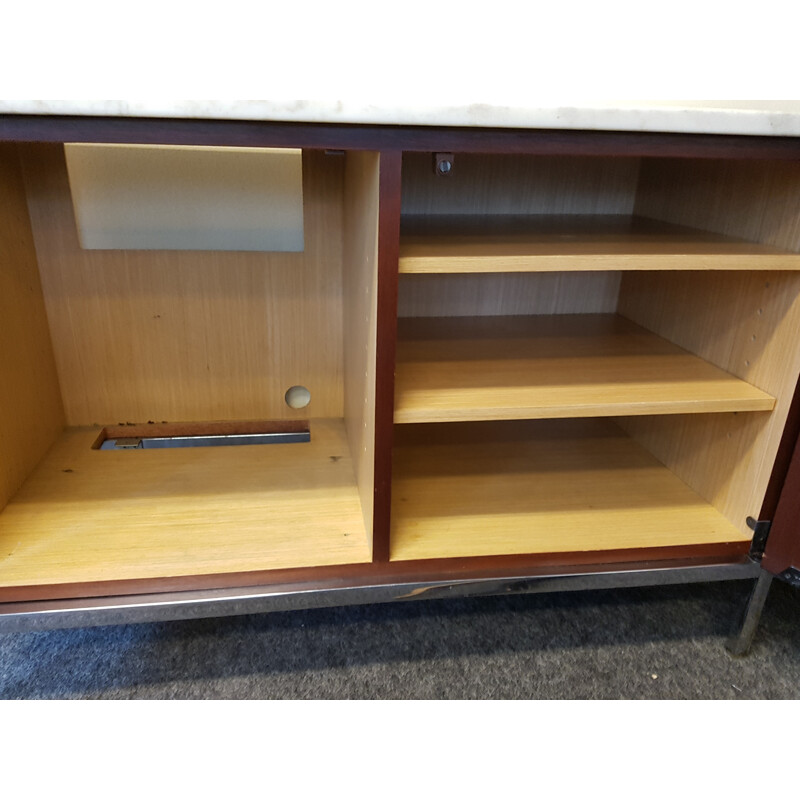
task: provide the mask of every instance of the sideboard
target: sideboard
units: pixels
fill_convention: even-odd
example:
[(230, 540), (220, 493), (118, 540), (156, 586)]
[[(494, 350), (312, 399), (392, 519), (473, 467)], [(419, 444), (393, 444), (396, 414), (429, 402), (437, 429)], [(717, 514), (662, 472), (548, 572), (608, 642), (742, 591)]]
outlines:
[[(222, 615), (408, 599), (738, 579), (756, 582), (735, 652), (747, 650), (772, 576), (800, 583), (800, 136), (367, 124), (8, 113), (0, 116), (0, 625), (2, 631)], [(275, 184), (273, 210), (299, 201), (300, 246), (294, 248), (193, 245), (198, 192), (205, 210), (252, 209), (262, 177), (248, 165), (262, 152), (294, 158), (294, 191)], [(119, 228), (137, 228), (144, 207), (157, 207), (149, 226), (186, 238), (187, 246), (128, 245)], [(74, 146), (91, 155), (88, 179), (104, 186), (86, 201)], [(93, 213), (109, 238), (91, 246), (87, 220)], [(226, 223), (234, 241), (244, 235), (237, 210)], [(200, 160), (172, 182), (186, 153)], [(208, 180), (198, 188), (192, 178), (208, 166)]]

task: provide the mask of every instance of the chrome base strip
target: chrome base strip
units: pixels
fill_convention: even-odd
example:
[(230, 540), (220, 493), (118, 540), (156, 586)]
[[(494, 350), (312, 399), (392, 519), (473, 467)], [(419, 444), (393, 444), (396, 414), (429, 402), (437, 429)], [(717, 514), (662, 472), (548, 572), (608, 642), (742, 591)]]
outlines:
[(421, 599), (536, 593), (664, 585), (757, 578), (761, 569), (758, 562), (676, 567), (661, 567), (650, 565), (613, 565), (569, 572), (545, 572), (508, 578), (455, 579), (436, 582), (391, 582), (341, 586), (341, 580), (322, 582), (108, 597), (0, 604), (0, 633), (44, 630), (62, 628), (167, 621)]

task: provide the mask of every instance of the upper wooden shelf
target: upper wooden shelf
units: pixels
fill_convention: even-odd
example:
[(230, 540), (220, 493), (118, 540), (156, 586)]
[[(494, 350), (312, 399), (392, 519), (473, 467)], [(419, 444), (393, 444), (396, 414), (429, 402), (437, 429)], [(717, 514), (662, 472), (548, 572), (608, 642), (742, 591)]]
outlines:
[(518, 216), (478, 217), (464, 215), (458, 216), (403, 217), (398, 271), (403, 274), (556, 271), (654, 270), (800, 270), (800, 254), (761, 244), (645, 218), (614, 215)]
[(772, 410), (775, 400), (770, 395), (618, 315), (576, 315), (454, 318), (411, 318), (399, 320), (394, 420), (399, 423), (640, 415)]

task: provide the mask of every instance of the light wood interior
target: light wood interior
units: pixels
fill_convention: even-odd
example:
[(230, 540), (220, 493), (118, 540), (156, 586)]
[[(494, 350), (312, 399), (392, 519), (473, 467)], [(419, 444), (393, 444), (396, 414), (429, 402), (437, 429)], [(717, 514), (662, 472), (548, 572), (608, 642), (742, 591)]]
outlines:
[[(668, 475), (701, 501), (741, 537), (750, 538), (746, 516), (758, 517), (800, 370), (800, 164), (794, 162), (641, 159), (634, 164), (600, 158), (582, 178), (583, 158), (466, 157), (456, 154), (453, 175), (438, 179), (419, 156), (408, 160), (401, 259), (400, 328), (396, 422), (407, 422), (610, 414), (624, 395), (617, 420), (628, 447), (643, 446)], [(564, 512), (568, 484), (584, 486), (580, 459), (593, 464), (591, 453), (574, 445), (575, 463), (562, 476), (554, 448), (530, 444), (549, 428), (525, 422), (499, 424), (449, 422), (443, 425), (397, 425), (393, 559), (561, 550), (561, 546), (524, 532), (539, 523), (512, 511), (534, 491), (545, 506), (552, 495), (556, 527), (579, 539), (614, 517), (579, 505)], [(582, 314), (615, 312), (671, 343), (648, 365), (648, 376), (638, 383), (621, 351), (605, 350), (601, 337), (527, 340), (523, 331), (580, 325), (579, 318), (538, 318), (542, 314)], [(704, 389), (723, 386), (774, 398), (774, 406), (714, 407)], [(624, 508), (627, 474), (599, 461), (596, 479)], [(646, 520), (669, 517), (669, 512), (640, 494), (639, 512)], [(716, 524), (686, 516), (701, 540), (715, 541)], [(466, 464), (469, 460), (493, 488), (480, 509), (481, 489)], [(529, 402), (544, 389), (561, 395), (562, 402)], [(628, 541), (638, 548), (652, 541), (647, 528)], [(516, 462), (511, 489), (505, 485), (504, 461)], [(509, 432), (501, 449), (492, 437), (516, 429), (521, 436), (518, 446)], [(694, 369), (722, 380), (692, 381)], [(492, 315), (528, 315), (528, 319), (492, 319)], [(619, 547), (600, 533), (599, 547)], [(701, 389), (692, 402), (679, 395)], [(607, 192), (596, 178), (602, 173), (609, 182)], [(458, 513), (458, 500), (475, 513)], [(548, 423), (573, 432), (567, 423)]]
[(50, 338), (17, 152), (15, 145), (0, 144), (0, 512), (63, 429), (65, 422), (54, 358)]
[[(396, 560), (518, 553), (577, 552), (747, 542), (746, 516), (758, 514), (800, 370), (800, 270), (800, 168), (797, 164), (619, 159), (457, 156), (452, 177), (436, 178), (429, 153), (404, 157), (404, 238), (401, 260), (397, 422), (395, 434), (391, 558)], [(25, 145), (20, 173), (14, 148), (0, 148), (0, 508), (0, 587), (158, 577), (365, 562), (371, 559), (375, 397), (378, 155), (303, 153), (305, 253), (82, 251), (78, 245), (61, 145)], [(295, 420), (311, 418), (311, 444), (126, 452), (91, 450), (101, 424), (156, 421)], [(312, 404), (298, 411), (286, 407), (283, 392), (295, 383), (309, 387)], [(514, 232), (520, 215), (546, 215), (547, 233)], [(611, 415), (617, 419), (556, 419), (552, 417)]]
[(457, 317), (405, 319), (399, 323), (396, 379), (395, 423), (695, 413), (738, 411), (770, 411), (774, 397), (617, 315), (540, 315), (471, 318)]
[(312, 420), (309, 443), (159, 450), (103, 451), (90, 447), (99, 432), (93, 428), (70, 429), (62, 435), (0, 517), (0, 586), (6, 587), (209, 574), (369, 561), (370, 553), (348, 444), (342, 420)]
[(377, 153), (353, 152), (346, 156), (344, 191), (344, 269), (343, 273), (344, 325), (344, 418), (356, 475), (365, 527), (372, 543), (374, 492), (375, 449), (375, 401), (376, 379), (378, 223), (379, 158)]
[[(377, 153), (357, 153), (347, 158), (315, 152), (303, 153), (305, 253), (275, 253), (82, 250), (78, 245), (61, 145), (22, 146), (22, 171), (15, 151), (3, 151), (2, 262), (0, 397), (4, 511), (0, 516), (0, 587), (62, 584), (358, 563), (371, 560), (374, 449), (374, 408), (377, 254)], [(103, 451), (91, 449), (103, 426), (123, 424), (123, 431), (162, 428), (164, 422), (254, 425), (253, 419), (292, 425), (310, 419), (311, 443), (172, 450)], [(308, 407), (290, 410), (283, 399), (287, 387), (300, 384), (311, 390)]]
[[(744, 532), (748, 514), (757, 519), (800, 371), (800, 275), (790, 272), (687, 275), (625, 274), (620, 287), (619, 312), (776, 397), (775, 409), (771, 414), (717, 415), (705, 417), (645, 418), (624, 420), (624, 428)], [(634, 212), (683, 225), (695, 226), (724, 235), (736, 235), (793, 253), (800, 253), (800, 163), (661, 159), (643, 159)]]
[(776, 398), (775, 409), (769, 414), (708, 415), (695, 420), (690, 417), (627, 419), (624, 428), (744, 532), (746, 516), (758, 516), (800, 371), (800, 275), (793, 273), (740, 273), (734, 274), (675, 275), (643, 274), (624, 278), (620, 295), (620, 313), (679, 344)]
[(642, 447), (629, 438), (610, 420), (550, 420), (546, 421), (459, 423), (397, 427), (395, 445), (391, 558), (397, 560), (530, 553), (556, 553), (716, 543), (744, 542), (749, 539)]
[[(30, 214), (66, 417), (69, 426), (124, 422), (294, 418), (343, 416), (342, 292), (342, 213), (343, 159), (314, 152), (304, 153), (303, 167), (306, 250), (301, 253), (279, 253), (81, 250), (77, 238), (62, 145), (33, 145), (22, 148)], [(291, 410), (284, 401), (285, 391), (294, 384), (308, 387), (312, 401), (305, 409)]]

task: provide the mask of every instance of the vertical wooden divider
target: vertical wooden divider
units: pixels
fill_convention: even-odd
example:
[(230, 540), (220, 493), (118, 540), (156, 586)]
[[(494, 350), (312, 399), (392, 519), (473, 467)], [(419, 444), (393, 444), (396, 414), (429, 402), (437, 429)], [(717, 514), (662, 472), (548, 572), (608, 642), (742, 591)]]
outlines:
[(377, 335), (375, 413), (375, 479), (373, 545), (373, 562), (385, 562), (389, 561), (394, 395), (395, 361), (397, 334), (398, 270), (401, 204), (401, 178), (402, 152), (393, 150), (380, 152), (378, 259)]

